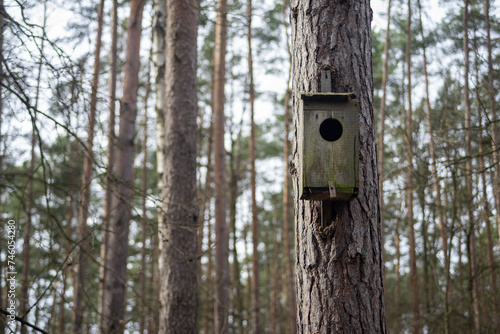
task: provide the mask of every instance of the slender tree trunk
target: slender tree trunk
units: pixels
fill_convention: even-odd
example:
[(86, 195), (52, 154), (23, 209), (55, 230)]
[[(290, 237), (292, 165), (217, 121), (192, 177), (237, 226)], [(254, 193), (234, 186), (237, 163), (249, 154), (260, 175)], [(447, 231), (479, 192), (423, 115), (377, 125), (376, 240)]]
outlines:
[[(23, 234), (24, 235), (23, 242), (23, 247), (22, 260), (23, 264), (22, 269), (21, 283), (19, 295), (19, 305), (18, 314), (26, 321), (29, 299), (29, 283), (30, 249), (30, 245), (32, 222), (33, 191), (34, 171), (35, 162), (36, 130), (35, 123), (33, 123), (31, 138), (31, 156), (28, 174), (29, 178), (28, 181), (26, 199), (26, 219)], [(22, 323), (20, 333), (23, 334), (27, 333), (27, 327)], [(34, 117), (33, 122), (36, 122), (36, 117)]]
[(401, 257), (400, 234), (400, 224), (401, 220), (398, 216), (395, 227), (395, 233), (394, 237), (396, 252), (396, 256), (395, 275), (396, 273), (395, 284), (394, 306), (396, 313), (396, 328), (395, 333), (402, 333), (401, 312), (401, 308), (400, 310), (401, 302), (401, 276), (400, 272), (401, 264)]
[[(381, 229), (382, 248), (384, 252), (384, 218), (383, 211), (384, 207), (383, 188), (385, 149), (384, 139), (385, 133), (386, 104), (387, 92), (388, 64), (389, 58), (390, 36), (391, 8), (391, 0), (388, 0), (387, 15), (387, 23), (385, 35), (384, 52), (384, 60), (382, 72), (382, 94), (380, 110), (380, 122), (378, 154), (379, 187), (379, 193)], [(384, 278), (385, 276), (385, 270), (384, 272)]]
[[(490, 215), (491, 211), (488, 193), (488, 185), (486, 175), (485, 151), (483, 141), (484, 137), (483, 132), (486, 126), (483, 127), (483, 119), (482, 110), (478, 110), (478, 122), (480, 128), (478, 142), (479, 168), (482, 187), (482, 200), (484, 204), (481, 216), (485, 223), (485, 230), (487, 245), (486, 244), (487, 251), (488, 275), (488, 282), (490, 286), (493, 306), (492, 311), (495, 321), (496, 326), (500, 326), (500, 316), (497, 305), (500, 305), (500, 300), (498, 294), (497, 282), (496, 282), (494, 245), (492, 235), (492, 229), (490, 219)], [(478, 48), (474, 40), (475, 59), (476, 95), (477, 104), (478, 106), (482, 105), (480, 93), (480, 82), (479, 59)], [(483, 314), (486, 313), (483, 309)]]
[[(163, 176), (164, 172), (164, 153), (165, 131), (165, 69), (166, 51), (165, 47), (166, 29), (166, 17), (167, 13), (166, 6), (166, 0), (155, 0), (153, 3), (154, 12), (153, 23), (153, 55), (155, 91), (156, 130), (156, 138), (157, 182), (157, 187), (159, 191), (160, 203), (160, 207), (158, 211), (158, 227), (163, 224), (163, 216), (161, 211), (163, 206), (164, 201), (162, 193), (164, 182)], [(158, 261), (153, 261), (152, 286), (153, 292), (153, 306), (159, 306), (159, 291), (158, 268), (157, 270)], [(151, 324), (151, 333), (158, 334), (159, 318), (159, 307), (152, 307), (153, 312)], [(158, 260), (158, 252), (159, 244), (158, 235), (155, 238), (155, 245), (154, 254)]]
[(411, 0), (408, 0), (408, 16), (406, 30), (406, 54), (407, 76), (407, 94), (408, 106), (406, 118), (406, 135), (405, 139), (407, 155), (407, 172), (406, 185), (407, 207), (407, 217), (409, 233), (410, 259), (410, 288), (412, 317), (412, 333), (417, 334), (421, 333), (420, 318), (420, 308), (418, 280), (418, 274), (416, 252), (413, 206), (413, 193), (414, 189), (413, 170), (413, 124), (411, 72), (411, 27), (412, 17)]
[[(213, 248), (212, 239), (212, 224), (209, 222), (207, 232), (207, 258), (206, 279), (205, 283), (206, 287), (206, 304), (204, 321), (203, 332), (205, 334), (214, 333), (214, 327), (209, 327), (213, 322), (211, 315), (214, 315), (215, 311), (214, 310), (214, 298), (213, 296), (214, 292), (213, 267), (212, 246)], [(207, 220), (208, 222), (212, 221), (210, 216)]]
[(165, 135), (164, 150), (165, 160), (163, 197), (164, 201), (163, 222), (159, 229), (160, 247), (159, 269), (162, 283), (160, 290), (160, 333), (197, 333), (197, 307), (198, 299), (196, 269), (197, 257), (196, 251), (198, 210), (197, 205), (196, 167), (197, 145), (197, 104), (196, 49), (198, 6), (195, 1), (175, 0), (167, 0), (167, 29), (168, 33), (166, 41), (166, 84)]
[(471, 110), (469, 94), (469, 50), (468, 27), (468, 11), (469, 1), (465, 0), (463, 12), (463, 40), (464, 62), (464, 93), (465, 121), (465, 137), (466, 163), (465, 170), (467, 198), (467, 211), (469, 223), (468, 240), (470, 275), (471, 293), (473, 308), (474, 329), (475, 333), (480, 333), (480, 315), (478, 289), (477, 268), (476, 230), (475, 225), (473, 193), (472, 166), (471, 129)]
[[(67, 153), (70, 158), (70, 165), (73, 167), (71, 176), (69, 194), (68, 192), (69, 202), (67, 206), (66, 219), (66, 227), (65, 232), (67, 239), (64, 246), (64, 248), (68, 257), (71, 252), (72, 244), (71, 245), (72, 227), (75, 209), (75, 204), (77, 169), (74, 165), (78, 158), (79, 151), (74, 142), (69, 142), (67, 148)], [(66, 322), (66, 295), (68, 275), (71, 271), (71, 263), (67, 263), (63, 269), (62, 276), (62, 286), (60, 294), (61, 296), (59, 303), (58, 326), (58, 334), (65, 334), (66, 332), (65, 326)]]
[(260, 316), (260, 297), (259, 293), (260, 288), (259, 279), (259, 253), (258, 249), (259, 239), (259, 226), (257, 212), (256, 189), (256, 171), (255, 167), (256, 153), (256, 141), (254, 115), (254, 105), (255, 97), (253, 71), (252, 38), (252, 0), (248, 0), (247, 5), (247, 11), (248, 21), (247, 30), (248, 52), (249, 89), (250, 115), (250, 141), (249, 145), (250, 155), (250, 175), (251, 197), (252, 219), (252, 241), (253, 245), (252, 262), (252, 305), (253, 333), (258, 334), (261, 332)]
[(296, 334), (296, 318), (297, 310), (296, 306), (295, 279), (291, 254), (292, 250), (290, 239), (290, 183), (291, 179), (290, 174), (290, 142), (289, 138), (290, 130), (290, 116), (291, 112), (290, 107), (292, 96), (292, 92), (290, 88), (292, 65), (291, 61), (292, 57), (289, 34), (288, 17), (286, 9), (289, 1), (283, 0), (283, 20), (285, 29), (287, 48), (287, 52), (290, 65), (288, 73), (287, 83), (284, 101), (285, 110), (284, 117), (284, 173), (283, 196), (283, 237), (284, 243), (283, 248), (286, 276), (285, 274), (286, 288), (286, 298), (288, 314), (287, 315), (288, 322), (286, 331), (290, 334)]
[(243, 311), (244, 307), (240, 274), (240, 264), (238, 259), (237, 238), (237, 229), (236, 224), (237, 208), (236, 208), (238, 197), (239, 180), (241, 177), (241, 160), (241, 127), (236, 140), (232, 140), (231, 147), (231, 152), (229, 166), (230, 170), (229, 179), (229, 196), (228, 200), (229, 212), (229, 223), (232, 233), (233, 279), (234, 285), (234, 289), (236, 293), (233, 300), (234, 316), (234, 322), (237, 327), (238, 332), (243, 332)]
[(229, 251), (229, 242), (228, 227), (226, 219), (226, 191), (227, 187), (226, 182), (226, 154), (224, 146), (224, 134), (225, 118), (224, 113), (225, 95), (224, 91), (226, 66), (225, 57), (226, 53), (227, 31), (227, 0), (219, 0), (217, 7), (217, 15), (215, 31), (213, 107), (214, 113), (214, 150), (215, 216), (215, 233), (216, 237), (215, 244), (216, 253), (215, 258), (216, 266), (216, 279), (214, 315), (215, 325), (215, 334), (222, 334), (228, 332), (229, 268), (229, 263), (228, 259)]
[(427, 66), (427, 60), (425, 38), (422, 17), (422, 9), (420, 0), (418, 0), (419, 12), (419, 20), (422, 40), (423, 42), (423, 68), (425, 84), (425, 104), (427, 123), (427, 128), (429, 136), (429, 153), (431, 157), (432, 175), (434, 190), (436, 194), (436, 204), (439, 223), (439, 232), (441, 240), (441, 244), (444, 260), (445, 291), (444, 310), (444, 325), (445, 333), (450, 333), (449, 318), (449, 305), (451, 302), (448, 297), (448, 293), (451, 282), (451, 278), (448, 270), (449, 266), (447, 235), (447, 228), (442, 205), (441, 190), (437, 167), (437, 160), (431, 115), (431, 109), (429, 93), (429, 84)]
[[(3, 60), (4, 62), (3, 53), (3, 48), (4, 32), (3, 34), (5, 23), (4, 16), (5, 10), (3, 0), (0, 0), (0, 172), (3, 172), (3, 159), (4, 155), (3, 144), (3, 136), (1, 130), (2, 123), (3, 119), (3, 98), (2, 89), (3, 91), (2, 82), (4, 77), (3, 68)], [(0, 316), (0, 333), (4, 333), (3, 332), (5, 328), (5, 325), (3, 321), (4, 315)], [(3, 306), (2, 299), (1, 294), (2, 296), (2, 286), (0, 283), (0, 306), (4, 307)], [(2, 182), (0, 179), (0, 186)]]
[(279, 265), (279, 249), (277, 245), (273, 245), (273, 250), (270, 249), (266, 251), (266, 254), (271, 254), (272, 258), (270, 259), (269, 270), (269, 274), (268, 276), (270, 281), (266, 286), (270, 286), (270, 293), (265, 294), (268, 296), (270, 295), (270, 308), (269, 317), (267, 321), (269, 325), (269, 333), (280, 333), (279, 308), (280, 304), (279, 299), (280, 288), (279, 283), (280, 278)]
[(492, 146), (494, 170), (494, 187), (496, 216), (497, 228), (499, 236), (499, 245), (500, 243), (500, 167), (499, 148), (500, 150), (499, 140), (497, 118), (497, 114), (495, 98), (496, 93), (494, 83), (494, 77), (492, 53), (491, 32), (489, 9), (490, 7), (490, 0), (485, 0), (485, 14), (486, 36), (488, 60), (488, 97), (491, 121), (492, 133)]
[[(44, 52), (45, 38), (42, 38), (40, 50), (40, 61), (38, 65), (36, 86), (34, 115), (32, 117), (32, 123), (31, 146), (30, 155), (31, 153), (30, 163), (28, 173), (28, 181), (26, 199), (26, 219), (23, 234), (23, 245), (21, 283), (19, 291), (19, 303), (18, 314), (27, 321), (27, 315), (29, 303), (29, 294), (30, 276), (29, 272), (30, 262), (30, 246), (32, 222), (33, 192), (34, 175), (36, 158), (35, 153), (35, 147), (37, 143), (37, 132), (36, 127), (37, 117), (36, 110), (38, 110), (39, 97), (40, 93), (42, 69), (42, 59)], [(46, 0), (43, 1), (43, 24), (42, 29), (45, 34), (45, 30), (47, 21), (47, 7)], [(20, 330), (20, 333), (23, 334), (27, 333), (27, 328), (22, 322)]]
[(155, 227), (152, 234), (152, 239), (151, 243), (153, 248), (152, 249), (151, 261), (150, 265), (151, 269), (150, 288), (151, 299), (150, 306), (151, 314), (149, 318), (147, 333), (156, 334), (158, 333), (159, 323), (159, 291), (159, 275), (157, 266), (158, 264), (158, 260), (159, 246), (158, 237), (159, 233)]
[(103, 20), (104, 0), (100, 0), (98, 11), (98, 23), (95, 52), (94, 55), (94, 68), (90, 101), (89, 120), (87, 131), (88, 137), (85, 145), (81, 191), (81, 203), (78, 220), (78, 238), (79, 246), (77, 258), (77, 274), (75, 278), (72, 330), (73, 333), (81, 333), (84, 331), (85, 311), (85, 292), (85, 285), (88, 279), (87, 258), (89, 233), (87, 223), (89, 213), (90, 195), (90, 189), (92, 177), (93, 161), (93, 145), (96, 119), (97, 99), (97, 94), (100, 70), (100, 60), (101, 40), (103, 25)]
[[(4, 14), (5, 10), (3, 0), (0, 0), (0, 174), (3, 174), (3, 157), (4, 153), (3, 148), (3, 137), (1, 129), (2, 128), (3, 112), (3, 96), (2, 89), (3, 91), (2, 83), (4, 75), (3, 72), (3, 42), (4, 18)], [(3, 290), (4, 274), (2, 263), (0, 263), (0, 307), (4, 308), (3, 294)], [(0, 317), (0, 334), (5, 334), (5, 327), (6, 317), (2, 314)], [(0, 248), (5, 249), (3, 245), (3, 237), (5, 229), (3, 227), (1, 230), (2, 236), (0, 236)], [(0, 188), (3, 182), (0, 177)]]
[[(294, 132), (298, 132), (299, 92), (320, 92), (320, 71), (327, 68), (332, 74), (331, 86), (334, 92), (354, 92), (360, 101), (360, 143), (360, 194), (351, 202), (333, 202), (334, 218), (331, 227), (331, 234), (320, 236), (319, 202), (301, 201), (295, 191), (297, 271), (298, 332), (322, 333), (340, 331), (347, 333), (386, 333), (381, 241), (379, 211), (378, 180), (373, 113), (373, 90), (371, 60), (371, 41), (370, 32), (371, 10), (368, 1), (359, 1), (354, 5), (323, 0), (313, 1), (294, 0), (291, 5), (294, 76)], [(298, 141), (294, 140), (294, 166), (298, 166)], [(298, 172), (293, 170), (294, 189), (298, 188)]]
[[(210, 217), (210, 203), (213, 191), (213, 167), (212, 160), (213, 138), (213, 118), (211, 118), (210, 125), (207, 137), (207, 166), (205, 178), (204, 189), (200, 197), (200, 206), (201, 210), (199, 219), (200, 229), (204, 229), (207, 224), (207, 248), (206, 252), (207, 260), (205, 280), (202, 298), (204, 302), (199, 305), (200, 314), (202, 314), (204, 318), (198, 320), (202, 321), (203, 333), (207, 334), (209, 330), (208, 325), (209, 321), (207, 316), (213, 314), (213, 303), (211, 297), (213, 291), (212, 287), (211, 262), (211, 221), (209, 217), (206, 218), (206, 212)], [(198, 235), (198, 241), (199, 249), (198, 254), (202, 254), (203, 246), (203, 234), (201, 231)], [(199, 276), (200, 286), (202, 286), (201, 260), (200, 258), (198, 272)]]
[(99, 275), (100, 279), (99, 284), (98, 325), (102, 333), (102, 323), (103, 301), (106, 273), (105, 259), (108, 248), (109, 238), (109, 222), (111, 210), (111, 202), (114, 183), (114, 177), (113, 173), (115, 161), (116, 139), (115, 126), (116, 112), (116, 92), (117, 70), (117, 41), (118, 37), (117, 33), (118, 19), (118, 0), (113, 0), (111, 14), (111, 39), (109, 89), (109, 105), (108, 128), (107, 134), (108, 138), (106, 175), (105, 186), (104, 211), (102, 229), (102, 242), (100, 250), (101, 264), (99, 268)]
[[(151, 88), (149, 74), (148, 76), (146, 87), (146, 92), (144, 100), (144, 113), (143, 132), (142, 153), (143, 155), (141, 177), (141, 192), (142, 196), (141, 201), (141, 207), (142, 215), (141, 219), (142, 223), (141, 230), (141, 258), (140, 281), (139, 313), (140, 319), (140, 334), (143, 334), (146, 328), (147, 313), (145, 310), (145, 302), (147, 294), (146, 289), (146, 253), (147, 249), (146, 244), (146, 238), (148, 223), (146, 206), (147, 190), (147, 146), (148, 136), (147, 134), (148, 128), (147, 124), (148, 120), (148, 112), (147, 107)], [(148, 73), (152, 72), (150, 66), (149, 67)], [(150, 60), (149, 65), (152, 64)]]
[[(153, 37), (153, 58), (155, 74), (155, 91), (156, 95), (155, 104), (155, 108), (157, 117), (156, 130), (156, 142), (157, 148), (156, 152), (157, 156), (157, 184), (159, 190), (163, 189), (164, 157), (165, 126), (164, 122), (165, 99), (165, 65), (166, 51), (165, 47), (166, 27), (166, 17), (167, 13), (166, 6), (166, 0), (154, 0)], [(162, 215), (158, 213), (159, 224), (161, 224)]]
[(123, 95), (120, 108), (119, 134), (117, 140), (117, 148), (116, 187), (112, 197), (112, 209), (110, 219), (109, 247), (106, 254), (105, 265), (109, 267), (106, 271), (103, 304), (102, 326), (104, 333), (123, 333), (125, 323), (124, 322), (125, 295), (127, 286), (126, 275), (126, 269), (128, 245), (128, 239), (133, 181), (134, 142), (137, 111), (137, 98), (139, 65), (140, 59), (139, 55), (142, 25), (142, 16), (144, 4), (144, 0), (131, 0), (130, 5), (130, 16), (127, 31), (127, 42), (123, 84)]

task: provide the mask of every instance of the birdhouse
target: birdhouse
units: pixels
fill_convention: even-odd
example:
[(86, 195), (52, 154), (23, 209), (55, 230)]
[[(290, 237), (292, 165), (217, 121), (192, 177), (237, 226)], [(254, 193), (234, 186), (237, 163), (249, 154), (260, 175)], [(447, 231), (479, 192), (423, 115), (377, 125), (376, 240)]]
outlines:
[(354, 93), (302, 93), (300, 99), (299, 122), (299, 191), (300, 199), (317, 200), (347, 201), (352, 199), (359, 193), (359, 128), (358, 121), (359, 103)]

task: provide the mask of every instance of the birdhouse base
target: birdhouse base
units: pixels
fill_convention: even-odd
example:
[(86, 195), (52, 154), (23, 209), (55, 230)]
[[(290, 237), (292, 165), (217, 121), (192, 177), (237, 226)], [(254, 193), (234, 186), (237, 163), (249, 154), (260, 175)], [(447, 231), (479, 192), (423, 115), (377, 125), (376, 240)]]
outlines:
[[(332, 200), (331, 192), (329, 187), (304, 187), (300, 199), (307, 200), (316, 200), (321, 201)], [(335, 188), (335, 195), (333, 199), (343, 201), (349, 201), (355, 198), (359, 194), (359, 189), (354, 187), (345, 187), (336, 185)]]

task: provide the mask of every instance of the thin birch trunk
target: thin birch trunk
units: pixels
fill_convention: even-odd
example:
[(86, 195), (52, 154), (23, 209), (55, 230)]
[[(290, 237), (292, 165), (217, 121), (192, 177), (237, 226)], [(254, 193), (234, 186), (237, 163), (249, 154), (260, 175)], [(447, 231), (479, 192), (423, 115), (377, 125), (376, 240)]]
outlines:
[(108, 138), (106, 174), (104, 189), (105, 187), (104, 209), (102, 229), (102, 242), (100, 250), (101, 263), (99, 269), (99, 299), (97, 321), (99, 328), (102, 328), (103, 299), (106, 275), (106, 265), (105, 261), (108, 248), (109, 238), (109, 223), (111, 211), (111, 202), (114, 183), (114, 178), (113, 173), (115, 161), (116, 141), (115, 125), (116, 121), (116, 92), (117, 70), (117, 41), (118, 37), (117, 33), (118, 19), (118, 0), (113, 0), (111, 14), (111, 39), (109, 89), (109, 106), (108, 127), (107, 134)]
[[(140, 334), (143, 334), (146, 328), (147, 312), (145, 311), (146, 289), (146, 254), (147, 250), (146, 243), (146, 238), (148, 223), (146, 206), (147, 192), (147, 158), (148, 124), (147, 126), (148, 118), (148, 102), (151, 88), (149, 75), (148, 75), (144, 100), (144, 109), (143, 132), (142, 153), (143, 155), (141, 177), (141, 192), (142, 196), (141, 201), (141, 209), (142, 213), (141, 222), (141, 255), (140, 278), (140, 282), (139, 311), (138, 311), (140, 318), (139, 325), (140, 323)], [(149, 74), (151, 71), (151, 61), (149, 61), (148, 72)]]
[[(69, 194), (68, 192), (69, 201), (65, 218), (66, 222), (66, 227), (65, 232), (67, 239), (64, 246), (65, 251), (68, 256), (71, 252), (72, 244), (71, 246), (72, 226), (75, 209), (75, 200), (76, 190), (77, 168), (75, 168), (74, 163), (78, 158), (79, 151), (76, 147), (75, 143), (69, 142), (67, 148), (67, 153), (70, 158), (70, 165), (73, 167), (71, 176)], [(71, 272), (71, 263), (67, 263), (63, 269), (62, 276), (62, 286), (60, 294), (61, 296), (59, 303), (58, 326), (58, 334), (66, 334), (65, 324), (66, 326), (66, 292), (68, 284), (68, 277)]]
[[(164, 153), (165, 131), (165, 69), (166, 51), (165, 47), (166, 29), (166, 17), (167, 13), (166, 4), (166, 0), (154, 0), (153, 5), (154, 12), (153, 23), (153, 54), (154, 76), (155, 96), (156, 130), (157, 186), (160, 200), (158, 214), (158, 226), (161, 226), (163, 221), (162, 209), (164, 201), (162, 193), (164, 182), (163, 178), (164, 170)], [(158, 250), (159, 246), (158, 231), (155, 229), (155, 242), (153, 254), (156, 258), (152, 267), (153, 272), (151, 280), (153, 292), (153, 313), (149, 331), (154, 334), (158, 333), (159, 325), (159, 275), (157, 267), (158, 265)]]

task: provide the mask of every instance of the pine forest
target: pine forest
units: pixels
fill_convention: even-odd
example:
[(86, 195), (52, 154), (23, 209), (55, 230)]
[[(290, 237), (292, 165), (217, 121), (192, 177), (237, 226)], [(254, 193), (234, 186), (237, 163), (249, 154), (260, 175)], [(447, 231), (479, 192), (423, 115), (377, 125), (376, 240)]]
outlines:
[[(492, 0), (89, 0), (0, 0), (0, 333), (144, 334), (315, 333), (474, 333), (500, 333), (500, 65), (500, 5)], [(350, 176), (355, 181), (349, 188), (341, 183)], [(326, 117), (317, 131), (318, 117)]]

